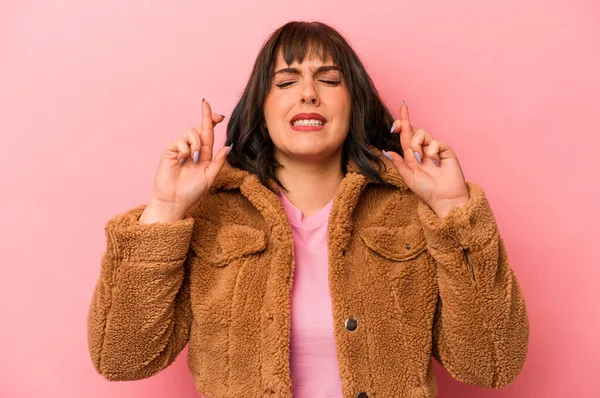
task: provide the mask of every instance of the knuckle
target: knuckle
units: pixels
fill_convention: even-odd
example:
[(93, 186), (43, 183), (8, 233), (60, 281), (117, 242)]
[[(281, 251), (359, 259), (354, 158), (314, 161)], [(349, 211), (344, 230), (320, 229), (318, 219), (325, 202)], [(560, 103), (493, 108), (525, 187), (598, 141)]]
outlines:
[(193, 132), (188, 135), (188, 139), (191, 144), (194, 144), (198, 142), (199, 140), (199, 135), (197, 132)]
[(188, 142), (182, 139), (183, 140), (180, 140), (178, 144), (178, 148), (183, 152), (186, 152), (188, 149)]

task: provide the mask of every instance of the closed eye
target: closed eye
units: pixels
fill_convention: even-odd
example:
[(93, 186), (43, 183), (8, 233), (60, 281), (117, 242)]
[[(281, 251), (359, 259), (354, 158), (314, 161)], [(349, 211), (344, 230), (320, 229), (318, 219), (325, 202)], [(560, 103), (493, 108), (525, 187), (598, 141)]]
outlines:
[[(323, 80), (319, 80), (322, 82), (328, 85), (333, 86), (338, 86), (340, 83), (341, 85), (341, 80), (339, 81)], [(296, 82), (285, 82), (276, 85), (280, 88), (285, 88)]]
[(295, 82), (286, 82), (284, 83), (277, 84), (278, 87), (283, 88), (287, 87)]

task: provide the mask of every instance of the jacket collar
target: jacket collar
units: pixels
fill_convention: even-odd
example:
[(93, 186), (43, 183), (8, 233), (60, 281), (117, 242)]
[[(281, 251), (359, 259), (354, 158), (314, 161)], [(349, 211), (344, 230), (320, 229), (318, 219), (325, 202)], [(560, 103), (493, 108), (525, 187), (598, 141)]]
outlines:
[[(222, 169), (211, 188), (211, 192), (222, 190), (230, 190), (240, 188), (243, 183), (248, 179), (255, 179), (255, 174), (249, 171), (234, 167), (226, 161)], [(383, 155), (380, 149), (370, 146), (370, 151), (383, 161), (385, 168), (380, 174), (385, 182), (398, 188), (402, 191), (409, 189), (399, 174), (392, 162)], [(350, 159), (347, 164), (347, 175), (352, 174), (358, 174), (366, 180), (366, 183), (377, 183), (377, 181), (362, 175), (358, 167), (354, 161)], [(270, 182), (275, 187), (274, 182)]]

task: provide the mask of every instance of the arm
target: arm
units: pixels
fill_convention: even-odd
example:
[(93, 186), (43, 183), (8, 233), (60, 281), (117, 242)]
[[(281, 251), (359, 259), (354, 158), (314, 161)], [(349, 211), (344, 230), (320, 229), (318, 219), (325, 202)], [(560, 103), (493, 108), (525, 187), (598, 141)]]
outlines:
[(95, 288), (88, 316), (88, 346), (95, 370), (109, 380), (135, 380), (152, 376), (171, 364), (188, 342), (191, 317), (189, 290), (189, 272), (186, 259), (188, 252), (194, 221), (190, 215), (183, 220), (166, 223), (141, 224), (137, 221), (143, 210), (143, 206), (117, 216), (106, 224), (107, 247), (101, 262), (101, 273)]
[(433, 355), (456, 380), (485, 387), (502, 387), (511, 383), (522, 369), (528, 348), (529, 326), (525, 303), (517, 279), (509, 265), (507, 253), (492, 211), (482, 189), (473, 183), (467, 183), (471, 199), (463, 206), (452, 209), (442, 220), (424, 202), (420, 201), (418, 211), (427, 241), (429, 252), (438, 264), (437, 272), (439, 292), (437, 308), (433, 328)]

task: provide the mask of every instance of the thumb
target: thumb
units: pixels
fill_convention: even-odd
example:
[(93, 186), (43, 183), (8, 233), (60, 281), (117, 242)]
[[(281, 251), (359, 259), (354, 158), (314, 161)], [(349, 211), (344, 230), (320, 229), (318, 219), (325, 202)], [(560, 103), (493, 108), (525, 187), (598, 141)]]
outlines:
[(409, 182), (412, 177), (413, 172), (412, 168), (408, 165), (400, 155), (392, 151), (387, 151), (385, 152), (392, 158), (390, 159), (396, 168), (399, 174), (405, 182)]
[(220, 114), (216, 113), (213, 112), (211, 115), (213, 124), (213, 128), (218, 124), (222, 122), (225, 118), (225, 116)]
[(207, 167), (205, 171), (208, 186), (211, 187), (222, 168), (226, 160), (226, 157), (230, 148), (233, 146), (231, 145), (229, 146), (225, 146), (220, 149), (215, 155), (212, 161)]

